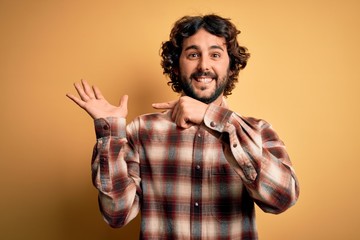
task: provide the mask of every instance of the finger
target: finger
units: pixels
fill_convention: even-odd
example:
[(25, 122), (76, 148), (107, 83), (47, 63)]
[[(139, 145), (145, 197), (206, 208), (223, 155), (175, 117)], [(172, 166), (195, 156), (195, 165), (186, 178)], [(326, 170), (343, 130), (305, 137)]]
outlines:
[(104, 98), (100, 90), (97, 86), (93, 86), (92, 89), (93, 87), (93, 91), (94, 93), (96, 98), (99, 99), (104, 99)]
[(85, 101), (89, 100), (89, 97), (84, 91), (82, 84), (76, 83), (74, 83), (75, 88), (79, 95), (82, 100)]
[(82, 108), (83, 108), (84, 104), (85, 104), (82, 100), (71, 94), (67, 94), (65, 95), (69, 98), (79, 106)]
[(187, 123), (183, 123), (181, 126), (182, 128), (187, 129), (193, 126), (194, 124), (190, 122), (185, 122)]
[(180, 118), (182, 117), (178, 118), (176, 121), (177, 125), (178, 126), (185, 129), (189, 128), (194, 125), (194, 124), (185, 118)]
[(182, 114), (182, 113), (179, 108), (179, 104), (177, 104), (174, 109), (173, 111), (172, 118), (178, 126), (182, 127), (183, 126), (185, 121), (184, 120)]
[(125, 95), (121, 97), (119, 106), (123, 108), (127, 109), (128, 99), (128, 95)]
[(178, 100), (174, 100), (174, 101), (165, 102), (161, 103), (153, 103), (152, 106), (153, 108), (158, 109), (171, 109), (177, 104)]
[(176, 123), (176, 120), (180, 117), (177, 115), (181, 114), (179, 112), (179, 104), (177, 104), (173, 107), (172, 112), (172, 118)]
[(121, 97), (119, 105), (120, 111), (119, 113), (121, 117), (122, 117), (126, 118), (128, 113), (128, 95), (125, 95)]
[(93, 91), (89, 84), (88, 85), (87, 81), (82, 79), (81, 81), (84, 91), (87, 95), (88, 97), (93, 99), (94, 98), (95, 98), (94, 92)]

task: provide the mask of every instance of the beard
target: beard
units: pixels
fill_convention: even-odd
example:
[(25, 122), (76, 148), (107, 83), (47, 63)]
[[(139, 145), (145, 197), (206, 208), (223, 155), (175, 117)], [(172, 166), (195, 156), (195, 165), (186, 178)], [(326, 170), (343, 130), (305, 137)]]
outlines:
[[(220, 80), (218, 76), (215, 74), (208, 72), (200, 72), (192, 73), (189, 79), (185, 76), (180, 76), (180, 83), (183, 91), (185, 95), (207, 104), (211, 103), (217, 99), (224, 91), (227, 85), (228, 81), (228, 74), (225, 76)], [(197, 80), (193, 80), (198, 77), (203, 77), (201, 76), (206, 76), (210, 77), (216, 81), (216, 87), (214, 91), (208, 96), (200, 97), (195, 91), (193, 87), (190, 83)], [(202, 89), (200, 90), (204, 90), (206, 89)]]

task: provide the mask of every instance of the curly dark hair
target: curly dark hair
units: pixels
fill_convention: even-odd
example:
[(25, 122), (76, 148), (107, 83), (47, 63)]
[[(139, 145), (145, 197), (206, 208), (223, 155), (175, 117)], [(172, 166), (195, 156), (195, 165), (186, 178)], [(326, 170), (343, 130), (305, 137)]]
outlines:
[(226, 41), (227, 49), (230, 60), (229, 70), (230, 70), (228, 82), (224, 90), (224, 96), (230, 95), (235, 86), (235, 84), (238, 80), (238, 75), (241, 69), (246, 68), (247, 61), (250, 56), (246, 47), (240, 46), (237, 41), (237, 36), (240, 32), (233, 23), (230, 22), (230, 19), (224, 18), (214, 14), (199, 16), (185, 16), (176, 21), (171, 31), (169, 41), (163, 42), (160, 50), (162, 59), (161, 64), (164, 75), (168, 76), (170, 80), (168, 83), (174, 91), (179, 93), (183, 90), (180, 81), (181, 81), (178, 75), (179, 65), (179, 60), (182, 50), (182, 44), (185, 38), (187, 38), (195, 34), (198, 30), (203, 28), (208, 32), (219, 37), (224, 37)]

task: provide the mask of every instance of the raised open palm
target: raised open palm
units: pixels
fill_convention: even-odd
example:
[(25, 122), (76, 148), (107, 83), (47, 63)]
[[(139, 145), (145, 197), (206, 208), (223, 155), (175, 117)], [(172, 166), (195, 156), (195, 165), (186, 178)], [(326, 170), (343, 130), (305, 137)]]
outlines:
[(110, 117), (126, 118), (128, 112), (127, 107), (128, 97), (129, 96), (125, 95), (121, 97), (119, 106), (115, 106), (110, 104), (103, 96), (100, 90), (95, 86), (91, 87), (85, 80), (82, 80), (81, 83), (75, 83), (74, 85), (80, 97), (80, 98), (74, 95), (70, 94), (66, 94), (66, 96), (73, 100), (76, 104), (82, 108), (94, 119)]

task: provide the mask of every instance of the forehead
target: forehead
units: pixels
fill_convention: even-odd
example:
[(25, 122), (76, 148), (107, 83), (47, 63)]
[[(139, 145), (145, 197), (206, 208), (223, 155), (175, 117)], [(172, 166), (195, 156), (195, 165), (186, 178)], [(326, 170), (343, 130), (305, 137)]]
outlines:
[(226, 42), (224, 37), (219, 37), (210, 33), (203, 29), (200, 29), (193, 35), (183, 40), (183, 49), (185, 49), (190, 46), (195, 46), (198, 48), (203, 49), (207, 49), (216, 46), (223, 48), (225, 51), (226, 47)]

